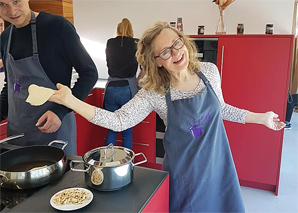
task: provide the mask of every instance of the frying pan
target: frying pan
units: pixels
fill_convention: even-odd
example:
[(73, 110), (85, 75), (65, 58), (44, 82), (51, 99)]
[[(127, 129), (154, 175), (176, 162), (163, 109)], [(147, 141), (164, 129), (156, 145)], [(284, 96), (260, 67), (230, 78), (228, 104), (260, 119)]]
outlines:
[[(4, 188), (13, 189), (23, 189), (34, 188), (45, 185), (59, 178), (64, 174), (67, 164), (67, 159), (65, 154), (63, 150), (68, 143), (60, 140), (55, 140), (46, 145), (40, 145), (28, 146), (8, 151), (0, 155), (1, 160), (0, 165), (0, 186)], [(56, 143), (64, 145), (61, 149), (52, 145)]]

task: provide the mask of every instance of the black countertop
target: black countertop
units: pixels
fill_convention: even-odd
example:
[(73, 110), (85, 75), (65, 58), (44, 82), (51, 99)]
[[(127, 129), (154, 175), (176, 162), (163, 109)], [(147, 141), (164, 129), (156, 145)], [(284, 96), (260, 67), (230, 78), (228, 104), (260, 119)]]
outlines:
[(50, 200), (53, 195), (59, 191), (67, 188), (76, 187), (81, 187), (89, 189), (93, 194), (93, 201), (88, 205), (80, 209), (76, 210), (76, 212), (139, 212), (143, 209), (165, 179), (168, 175), (167, 172), (136, 166), (134, 168), (134, 175), (133, 180), (130, 184), (118, 191), (99, 191), (90, 187), (85, 183), (84, 176), (84, 172), (68, 171), (58, 180), (50, 184), (39, 190), (28, 198), (11, 209), (7, 212), (59, 212), (59, 210), (54, 209), (50, 204)]

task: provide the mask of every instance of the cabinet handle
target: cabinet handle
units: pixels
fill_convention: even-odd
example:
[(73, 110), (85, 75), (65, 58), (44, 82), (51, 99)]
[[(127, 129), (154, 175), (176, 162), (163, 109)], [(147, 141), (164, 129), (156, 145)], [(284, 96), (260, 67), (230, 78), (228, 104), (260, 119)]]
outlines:
[(90, 93), (90, 95), (89, 93), (87, 97), (93, 96), (93, 93)]
[(8, 125), (7, 124), (7, 122), (3, 122), (5, 123), (1, 123), (0, 126)]
[(221, 81), (222, 83), (223, 66), (224, 56), (224, 46), (222, 46), (221, 60), (221, 66), (220, 71)]
[[(151, 145), (142, 143), (133, 142), (133, 144), (145, 146), (149, 147)], [(122, 142), (122, 140), (116, 139), (116, 142)], [(103, 139), (106, 140), (106, 138)]]
[[(122, 140), (116, 139), (116, 142), (121, 142), (122, 144)], [(105, 142), (106, 138), (106, 137), (103, 138)]]
[(149, 124), (151, 122), (147, 121), (143, 121), (140, 123), (144, 123)]
[(151, 146), (149, 144), (139, 143), (133, 142), (133, 144), (145, 146), (149, 146), (147, 147)]

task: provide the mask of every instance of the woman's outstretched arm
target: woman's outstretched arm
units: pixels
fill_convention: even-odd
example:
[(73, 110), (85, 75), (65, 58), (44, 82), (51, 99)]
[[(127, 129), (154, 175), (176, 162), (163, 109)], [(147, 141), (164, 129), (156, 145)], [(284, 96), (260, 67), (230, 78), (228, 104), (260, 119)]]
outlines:
[(49, 101), (57, 103), (65, 106), (75, 111), (89, 121), (95, 116), (95, 107), (84, 102), (72, 95), (71, 91), (68, 87), (58, 83), (57, 85), (57, 89), (53, 95), (49, 98)]

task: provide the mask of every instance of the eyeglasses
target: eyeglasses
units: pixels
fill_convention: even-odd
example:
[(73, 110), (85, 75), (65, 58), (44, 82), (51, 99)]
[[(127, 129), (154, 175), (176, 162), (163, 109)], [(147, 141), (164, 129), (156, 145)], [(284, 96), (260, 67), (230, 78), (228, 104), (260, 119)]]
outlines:
[(178, 37), (174, 42), (172, 46), (165, 49), (157, 56), (154, 56), (154, 58), (158, 58), (159, 57), (164, 60), (165, 60), (169, 59), (172, 55), (172, 50), (174, 49), (178, 50), (182, 48), (184, 45), (184, 41), (182, 37)]

